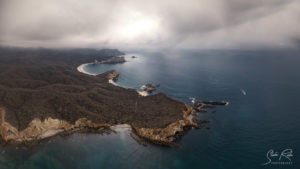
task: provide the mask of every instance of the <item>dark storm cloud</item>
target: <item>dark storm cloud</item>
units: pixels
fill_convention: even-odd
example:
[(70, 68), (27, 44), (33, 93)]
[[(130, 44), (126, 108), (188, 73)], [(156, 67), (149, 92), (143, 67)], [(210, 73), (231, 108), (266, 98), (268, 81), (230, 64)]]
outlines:
[(300, 18), (300, 2), (296, 0), (194, 0), (167, 0), (163, 1), (123, 0), (106, 1), (102, 0), (24, 0), (20, 1), (16, 0), (0, 0), (0, 44), (7, 45), (65, 47), (101, 47), (105, 46), (124, 47), (179, 47), (186, 48), (190, 47), (195, 48), (237, 48), (278, 47), (293, 47), (298, 46), (298, 42), (294, 40), (300, 38)]
[(293, 1), (291, 0), (283, 0), (285, 1), (279, 0), (256, 0), (252, 1), (230, 0), (226, 0), (225, 3), (226, 14), (225, 15), (228, 23), (237, 23), (242, 22), (246, 20), (253, 19), (269, 15), (280, 10), (284, 5), (288, 4)]

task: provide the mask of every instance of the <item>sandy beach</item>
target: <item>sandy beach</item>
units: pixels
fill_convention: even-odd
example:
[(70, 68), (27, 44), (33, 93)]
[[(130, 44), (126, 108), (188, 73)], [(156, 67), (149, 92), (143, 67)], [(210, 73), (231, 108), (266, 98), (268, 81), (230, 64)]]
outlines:
[[(82, 73), (94, 76), (98, 75), (96, 74), (89, 73), (85, 71), (84, 71), (83, 67), (89, 64), (92, 64), (90, 63), (84, 63), (86, 64), (81, 64), (81, 65), (77, 67), (77, 71)], [(117, 84), (114, 80), (110, 79), (108, 82), (113, 85), (116, 86), (121, 87), (127, 89), (128, 89), (130, 88)], [(137, 91), (137, 92), (140, 96), (144, 96), (144, 97), (149, 95), (148, 92), (144, 91)]]
[[(114, 85), (120, 87), (127, 89), (129, 89), (129, 88), (122, 86), (116, 83), (114, 80), (110, 79), (109, 82), (109, 83)], [(144, 97), (149, 95), (148, 92), (144, 91), (136, 91), (140, 96), (144, 96)]]
[(86, 64), (82, 64), (76, 68), (78, 69), (77, 70), (82, 73), (94, 76), (98, 75), (96, 74), (89, 73), (85, 71), (84, 71), (83, 67), (89, 64), (92, 64), (90, 63), (84, 63)]
[(118, 124), (120, 125), (115, 125), (110, 127), (110, 129), (115, 131), (118, 132), (124, 131), (128, 131), (132, 130), (131, 126), (128, 124)]
[(136, 91), (140, 94), (138, 95), (144, 96), (144, 97), (149, 95), (148, 92), (144, 91)]
[(108, 82), (113, 85), (116, 86), (121, 87), (126, 89), (130, 89), (126, 87), (118, 84), (113, 80), (111, 78)]

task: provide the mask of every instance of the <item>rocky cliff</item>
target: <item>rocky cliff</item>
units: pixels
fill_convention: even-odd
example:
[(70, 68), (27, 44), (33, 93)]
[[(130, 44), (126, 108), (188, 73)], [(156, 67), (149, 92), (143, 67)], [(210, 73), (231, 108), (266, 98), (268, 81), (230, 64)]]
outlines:
[(5, 112), (4, 108), (0, 107), (1, 115), (1, 119), (2, 119), (0, 127), (0, 135), (3, 141), (7, 143), (22, 143), (30, 141), (42, 139), (53, 136), (54, 135), (61, 132), (73, 130), (79, 128), (84, 128), (82, 127), (89, 128), (97, 129), (100, 128), (107, 128), (107, 129), (112, 125), (106, 124), (97, 124), (92, 122), (92, 121), (85, 118), (81, 118), (77, 120), (74, 124), (71, 124), (63, 120), (55, 119), (49, 117), (49, 118), (45, 119), (42, 121), (39, 119), (33, 119), (29, 124), (24, 130), (19, 131), (13, 126), (9, 123), (5, 121)]
[[(19, 131), (13, 126), (9, 123), (5, 121), (5, 115), (6, 113), (4, 108), (0, 107), (1, 122), (0, 127), (0, 135), (2, 139), (5, 143), (15, 143), (13, 144), (24, 143), (44, 139), (55, 135), (59, 133), (73, 130), (86, 128), (93, 129), (97, 129), (101, 128), (105, 129), (109, 129), (113, 126), (110, 124), (94, 123), (86, 118), (80, 118), (73, 124), (63, 120), (50, 118), (45, 119), (42, 121), (37, 118), (32, 120), (27, 127), (23, 130)], [(139, 128), (134, 125), (130, 125), (135, 133), (140, 137), (149, 141), (153, 143), (168, 146), (177, 146), (177, 144), (175, 143), (177, 135), (192, 127), (198, 128), (198, 124), (194, 122), (189, 118), (192, 107), (186, 105), (186, 110), (183, 111), (183, 119), (172, 123), (168, 125), (164, 128)]]
[(185, 104), (175, 100), (161, 93), (145, 97), (141, 97), (135, 90), (118, 87), (108, 83), (108, 79), (117, 79), (118, 73), (114, 71), (110, 71), (101, 75), (91, 76), (78, 72), (75, 68), (83, 63), (92, 62), (95, 58), (100, 61), (108, 59), (122, 53), (115, 50), (74, 50), (18, 49), (4, 49), (0, 48), (0, 106), (5, 109), (6, 113), (2, 113), (1, 118), (1, 128), (0, 126), (2, 140), (7, 142), (16, 141), (27, 141), (33, 139), (38, 139), (53, 135), (59, 132), (72, 130), (78, 127), (94, 128), (120, 124), (129, 124), (137, 128), (145, 128), (150, 129), (165, 128), (170, 124), (183, 119), (182, 112), (185, 108)]
[(183, 111), (183, 119), (181, 120), (176, 121), (170, 124), (163, 128), (141, 128), (133, 126), (132, 125), (133, 129), (138, 136), (151, 142), (158, 144), (169, 146), (177, 146), (176, 142), (175, 144), (177, 134), (182, 134), (182, 133), (191, 127), (198, 128), (198, 124), (194, 122), (193, 123), (193, 119), (191, 115), (192, 107), (186, 105), (186, 110)]
[(160, 93), (144, 97), (140, 96), (135, 90), (119, 87), (108, 83), (109, 80), (116, 80), (119, 75), (116, 71), (109, 71), (100, 75), (92, 76), (81, 73), (76, 70), (76, 66), (86, 63), (92, 62), (95, 58), (100, 61), (112, 59), (116, 56), (124, 54), (116, 50), (87, 50), (83, 49), (77, 50), (49, 50), (43, 49), (39, 50), (33, 49), (6, 49), (0, 48), (0, 114), (1, 118), (0, 131), (0, 136), (5, 143), (24, 143), (49, 137), (61, 132), (72, 131), (85, 128), (90, 129), (109, 128), (114, 125), (123, 124), (129, 124), (135, 133), (142, 138), (158, 144), (174, 146), (176, 141), (177, 135), (192, 127), (198, 128), (198, 124), (193, 121), (193, 111), (199, 111), (203, 107), (207, 106), (207, 103), (202, 103), (193, 108)]

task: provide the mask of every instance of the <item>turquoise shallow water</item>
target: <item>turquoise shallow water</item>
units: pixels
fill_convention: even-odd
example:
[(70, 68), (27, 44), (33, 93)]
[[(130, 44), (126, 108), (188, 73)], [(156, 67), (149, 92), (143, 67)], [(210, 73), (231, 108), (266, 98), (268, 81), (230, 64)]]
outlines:
[[(176, 99), (190, 104), (190, 97), (206, 100), (225, 100), (230, 102), (229, 106), (219, 107), (214, 111), (200, 114), (201, 119), (210, 120), (209, 129), (191, 130), (179, 141), (181, 148), (169, 148), (153, 145), (143, 146), (138, 144), (130, 137), (129, 132), (123, 132), (106, 135), (96, 134), (76, 134), (66, 137), (58, 136), (43, 142), (38, 146), (31, 149), (20, 147), (0, 147), (0, 168), (80, 168), (84, 169), (91, 168), (95, 169), (102, 168), (152, 168), (160, 168), (165, 169), (169, 168), (240, 169), (273, 168), (299, 168), (300, 158), (299, 154), (300, 144), (300, 109), (298, 105), (300, 98), (300, 51), (176, 51), (178, 52), (158, 53), (143, 52), (135, 53), (136, 59), (129, 58), (134, 54), (125, 55), (128, 62), (123, 64), (107, 65), (100, 64), (86, 66), (83, 70), (93, 73), (102, 73), (108, 70), (114, 69), (120, 73), (118, 84), (138, 89), (145, 83), (160, 83), (159, 92), (163, 92)], [(288, 165), (271, 164), (264, 166), (260, 164), (267, 162), (266, 154), (268, 150), (273, 149), (279, 152), (288, 148), (293, 150), (292, 164)], [(274, 156), (273, 161), (279, 161)]]

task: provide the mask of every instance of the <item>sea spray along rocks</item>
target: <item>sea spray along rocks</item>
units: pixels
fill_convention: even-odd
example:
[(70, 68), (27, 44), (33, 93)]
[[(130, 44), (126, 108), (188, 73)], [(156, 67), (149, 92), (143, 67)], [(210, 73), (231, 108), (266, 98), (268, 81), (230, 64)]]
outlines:
[(159, 84), (157, 85), (148, 83), (146, 84), (141, 86), (140, 89), (141, 90), (136, 91), (142, 96), (147, 96), (151, 94), (153, 94), (154, 90), (155, 92), (156, 90), (160, 85)]
[(148, 83), (144, 85), (141, 87), (142, 90), (148, 93), (151, 93), (155, 91), (160, 85), (157, 85)]

